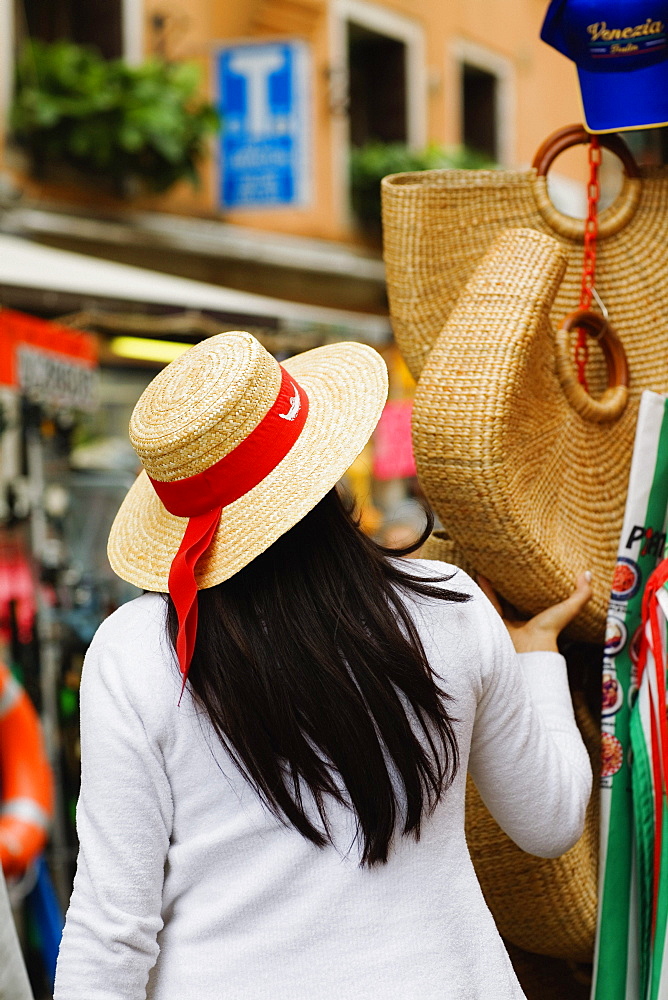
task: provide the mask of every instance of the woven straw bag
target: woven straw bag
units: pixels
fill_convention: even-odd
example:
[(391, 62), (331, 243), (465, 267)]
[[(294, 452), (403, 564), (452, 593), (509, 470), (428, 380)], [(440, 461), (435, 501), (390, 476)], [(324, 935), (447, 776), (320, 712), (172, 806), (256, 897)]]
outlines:
[[(534, 614), (570, 593), (576, 575), (587, 567), (593, 572), (594, 597), (569, 627), (571, 638), (601, 642), (624, 507), (639, 398), (643, 387), (668, 391), (668, 367), (662, 359), (668, 347), (668, 329), (652, 337), (647, 345), (635, 342), (629, 389), (620, 384), (609, 387), (598, 401), (591, 399), (573, 377), (568, 330), (554, 331), (550, 316), (567, 264), (558, 241), (530, 230), (510, 230), (502, 234), (475, 270), (430, 352), (417, 385), (413, 415), (413, 439), (417, 468), (423, 489), (448, 534), (464, 552), (469, 565), (487, 577), (500, 594), (523, 612)], [(618, 339), (600, 336), (614, 381), (625, 357)]]
[[(610, 324), (622, 342), (628, 364), (629, 401), (623, 411), (621, 387), (605, 392), (616, 359), (593, 350), (587, 370), (591, 397), (577, 384), (571, 360), (573, 338), (562, 331), (552, 334), (580, 300), (584, 222), (558, 213), (548, 197), (547, 175), (554, 158), (567, 147), (590, 140), (581, 126), (572, 126), (548, 138), (536, 155), (533, 169), (524, 172), (445, 170), (393, 175), (383, 179), (383, 226), (389, 300), (396, 339), (413, 374), (418, 378), (433, 345), (439, 340), (438, 365), (445, 375), (440, 390), (417, 393), (424, 402), (415, 409), (415, 442), (423, 483), (447, 531), (465, 551), (469, 563), (490, 578), (503, 597), (530, 614), (565, 595), (576, 572), (588, 565), (594, 572), (594, 598), (569, 630), (574, 638), (602, 642), (609, 593), (621, 525), (638, 400), (641, 389), (668, 390), (666, 303), (668, 299), (668, 168), (639, 169), (619, 136), (598, 137), (621, 158), (626, 176), (619, 198), (599, 216), (596, 288), (609, 313)], [(494, 309), (488, 290), (478, 290), (488, 329), (480, 331), (478, 305), (449, 323), (457, 299), (491, 245), (508, 227), (528, 227), (557, 241), (568, 267), (565, 275), (555, 273), (547, 299), (549, 315), (540, 328), (511, 329)], [(516, 260), (512, 278), (524, 299), (541, 263), (529, 251)], [(434, 420), (438, 412), (452, 414), (450, 391), (457, 402), (456, 417), (444, 421), (443, 434), (425, 438), (420, 410)], [(521, 353), (540, 343), (524, 379), (516, 379)], [(505, 502), (487, 503), (491, 487), (504, 483)], [(544, 401), (535, 385), (549, 386), (550, 417), (543, 419)], [(520, 425), (528, 435), (525, 459), (516, 439)], [(554, 424), (559, 412), (570, 433), (559, 434)], [(514, 458), (502, 453), (508, 441), (515, 442)], [(465, 414), (451, 442), (448, 429)], [(556, 392), (564, 408), (554, 410)], [(480, 476), (480, 462), (489, 465)]]
[[(472, 271), (495, 239), (505, 228), (528, 227), (559, 239), (568, 260), (568, 272), (554, 303), (553, 318), (555, 325), (579, 303), (583, 251), (584, 221), (564, 215), (554, 207), (548, 195), (547, 176), (554, 159), (568, 147), (589, 141), (590, 135), (580, 126), (570, 126), (550, 136), (538, 151), (531, 170), (435, 170), (389, 175), (382, 180), (383, 238), (390, 312), (396, 340), (415, 379)], [(657, 324), (664, 316), (668, 277), (668, 260), (665, 250), (668, 239), (668, 168), (639, 169), (625, 143), (615, 135), (601, 135), (600, 144), (618, 155), (624, 167), (624, 182), (617, 200), (599, 215), (596, 288), (609, 313), (610, 322), (622, 338), (634, 373), (638, 374), (634, 346), (646, 345), (642, 354), (649, 370), (656, 366)]]

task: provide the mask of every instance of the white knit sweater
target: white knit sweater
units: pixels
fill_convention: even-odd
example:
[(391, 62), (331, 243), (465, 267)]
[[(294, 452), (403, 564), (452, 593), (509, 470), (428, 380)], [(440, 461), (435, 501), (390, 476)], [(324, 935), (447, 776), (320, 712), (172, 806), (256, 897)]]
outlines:
[[(82, 783), (77, 818), (81, 847), (58, 966), (54, 1000), (493, 1000), (517, 1000), (523, 996), (474, 874), (464, 838), (464, 796), (467, 765), (489, 809), (506, 832), (525, 850), (546, 857), (562, 854), (580, 837), (591, 786), (590, 762), (574, 722), (563, 659), (556, 653), (515, 654), (502, 621), (474, 583), (459, 570), (448, 585), (475, 595), (466, 605), (423, 599), (410, 603), (430, 662), (451, 696), (462, 763), (458, 776), (424, 826), (420, 841), (399, 836), (386, 866), (360, 868), (351, 816), (340, 806), (330, 807), (336, 846), (319, 849), (271, 816), (235, 768), (186, 691), (179, 707), (180, 677), (165, 632), (165, 602), (160, 595), (146, 595), (120, 608), (100, 627), (86, 658), (81, 695)], [(431, 574), (456, 572), (443, 564), (417, 561), (407, 564)]]

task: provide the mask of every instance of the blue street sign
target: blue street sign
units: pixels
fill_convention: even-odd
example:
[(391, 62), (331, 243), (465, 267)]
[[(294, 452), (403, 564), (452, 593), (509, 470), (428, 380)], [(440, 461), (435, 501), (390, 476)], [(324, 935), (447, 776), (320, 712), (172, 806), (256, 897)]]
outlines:
[(218, 87), (223, 125), (220, 143), (221, 205), (227, 208), (262, 208), (305, 204), (309, 201), (311, 168), (310, 155), (309, 91), (310, 85), (308, 48), (302, 41), (236, 45), (220, 49), (217, 62)]

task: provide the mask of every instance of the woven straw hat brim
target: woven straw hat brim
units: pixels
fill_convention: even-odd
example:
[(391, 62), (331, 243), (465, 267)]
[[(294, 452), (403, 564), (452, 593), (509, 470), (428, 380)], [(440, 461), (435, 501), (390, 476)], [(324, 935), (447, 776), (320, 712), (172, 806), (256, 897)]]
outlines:
[[(365, 446), (380, 417), (387, 395), (388, 377), (385, 363), (377, 352), (364, 344), (346, 343), (316, 348), (283, 362), (283, 366), (305, 390), (309, 400), (309, 411), (301, 435), (285, 457), (260, 484), (224, 509), (212, 544), (197, 565), (196, 577), (199, 589), (211, 587), (234, 575), (303, 518), (340, 479)], [(121, 578), (144, 590), (167, 592), (170, 567), (187, 526), (187, 519), (171, 515), (163, 506), (144, 471), (130, 489), (117, 514), (109, 536), (108, 555), (111, 566)]]

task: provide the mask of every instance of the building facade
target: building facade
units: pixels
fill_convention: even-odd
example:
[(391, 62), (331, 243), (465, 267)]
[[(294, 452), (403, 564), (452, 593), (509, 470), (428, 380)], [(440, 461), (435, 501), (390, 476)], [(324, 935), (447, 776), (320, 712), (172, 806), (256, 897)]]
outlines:
[[(574, 66), (538, 39), (546, 4), (543, 0), (403, 0), (382, 3), (365, 0), (240, 0), (233, 4), (194, 0), (55, 0), (46, 5), (35, 0), (0, 0), (0, 102), (6, 141), (7, 112), (11, 102), (16, 54), (27, 35), (48, 40), (64, 37), (97, 46), (105, 55), (136, 63), (152, 55), (200, 63), (206, 95), (216, 103), (224, 102), (222, 53), (283, 43), (300, 56), (301, 176), (303, 189), (298, 197), (265, 206), (260, 199), (224, 201), (223, 139), (212, 141), (212, 156), (203, 168), (203, 185), (197, 190), (180, 183), (166, 195), (134, 198), (133, 207), (218, 219), (248, 227), (339, 241), (353, 241), (360, 237), (350, 207), (349, 159), (351, 149), (371, 141), (402, 142), (417, 150), (432, 143), (450, 146), (465, 144), (505, 166), (528, 166), (539, 143), (554, 129), (581, 119)], [(35, 194), (58, 198), (63, 188), (26, 181), (26, 164), (5, 140), (3, 164)], [(246, 72), (246, 82), (261, 104), (272, 70), (271, 61)], [(67, 200), (85, 200), (91, 194), (69, 189)], [(229, 139), (234, 117), (227, 115), (224, 127)], [(289, 130), (288, 116), (277, 124)]]

